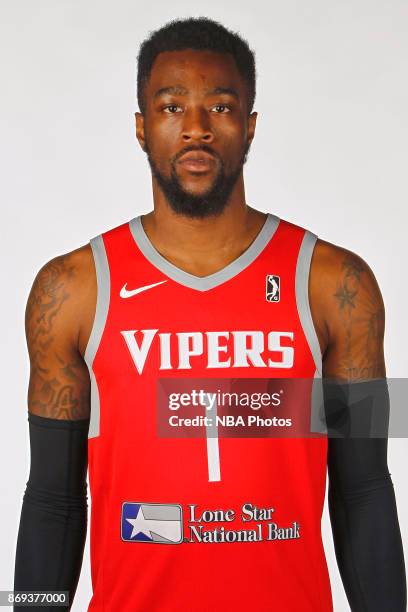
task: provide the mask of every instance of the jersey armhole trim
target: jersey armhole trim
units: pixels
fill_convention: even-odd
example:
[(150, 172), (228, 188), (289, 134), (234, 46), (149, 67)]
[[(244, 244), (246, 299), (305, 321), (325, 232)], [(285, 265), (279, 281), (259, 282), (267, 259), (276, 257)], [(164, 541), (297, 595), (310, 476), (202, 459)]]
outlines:
[(318, 236), (306, 229), (299, 251), (296, 268), (295, 287), (296, 285), (296, 302), (300, 321), (315, 363), (316, 369), (316, 377), (322, 377), (322, 358), (321, 349), (311, 313), (308, 288), (309, 284), (310, 268), (313, 252)]
[(97, 296), (95, 314), (93, 323), (90, 335), (84, 355), (84, 359), (87, 365), (89, 371), (91, 383), (91, 400), (90, 421), (88, 438), (99, 436), (100, 430), (100, 404), (98, 387), (95, 375), (93, 369), (93, 364), (104, 330), (108, 314), (110, 299), (110, 271), (104, 243), (102, 235), (98, 235), (90, 240), (90, 244), (93, 254), (96, 273), (97, 285)]

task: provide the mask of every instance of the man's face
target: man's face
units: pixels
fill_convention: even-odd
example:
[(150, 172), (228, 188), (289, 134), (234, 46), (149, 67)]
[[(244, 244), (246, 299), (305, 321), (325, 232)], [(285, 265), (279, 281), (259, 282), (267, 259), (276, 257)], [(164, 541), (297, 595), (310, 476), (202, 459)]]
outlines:
[(152, 172), (170, 205), (175, 212), (192, 217), (204, 217), (221, 213), (242, 170), (255, 130), (256, 112), (248, 116), (246, 83), (239, 73), (232, 55), (206, 51), (185, 50), (161, 53), (155, 61), (145, 91), (145, 114), (136, 113), (137, 136), (142, 148), (146, 151)]

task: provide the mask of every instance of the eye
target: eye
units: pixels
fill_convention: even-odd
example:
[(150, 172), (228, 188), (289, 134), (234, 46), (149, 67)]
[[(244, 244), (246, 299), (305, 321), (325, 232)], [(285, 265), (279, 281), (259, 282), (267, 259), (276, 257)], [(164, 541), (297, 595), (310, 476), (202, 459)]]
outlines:
[(181, 107), (178, 106), (174, 104), (170, 104), (172, 105), (168, 105), (163, 108), (164, 111), (170, 114), (174, 114), (181, 111)]
[(219, 104), (215, 106), (214, 105), (213, 109), (222, 109), (216, 111), (216, 114), (225, 114), (225, 112), (230, 112), (230, 110), (228, 106), (224, 104)]

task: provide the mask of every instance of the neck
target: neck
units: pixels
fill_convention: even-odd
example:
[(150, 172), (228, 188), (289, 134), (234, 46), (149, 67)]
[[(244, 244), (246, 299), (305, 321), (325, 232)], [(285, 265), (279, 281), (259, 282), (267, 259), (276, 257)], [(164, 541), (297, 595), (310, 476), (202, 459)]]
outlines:
[(157, 184), (153, 177), (154, 210), (143, 216), (142, 220), (144, 229), (150, 240), (158, 251), (171, 262), (189, 272), (198, 275), (207, 275), (220, 268), (239, 256), (251, 243), (258, 233), (265, 221), (266, 215), (246, 205), (244, 183), (242, 174), (237, 181), (226, 206), (220, 215), (196, 219), (177, 214), (172, 209)]

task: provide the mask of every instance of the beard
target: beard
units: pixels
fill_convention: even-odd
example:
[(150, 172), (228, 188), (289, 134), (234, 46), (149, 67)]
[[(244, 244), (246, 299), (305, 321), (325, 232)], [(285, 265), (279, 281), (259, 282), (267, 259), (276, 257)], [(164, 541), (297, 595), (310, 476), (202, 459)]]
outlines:
[[(220, 215), (225, 208), (235, 184), (239, 177), (245, 164), (250, 147), (250, 143), (246, 143), (236, 168), (227, 175), (223, 160), (209, 147), (205, 145), (197, 147), (187, 147), (178, 153), (176, 157), (171, 160), (171, 170), (170, 177), (164, 176), (157, 167), (147, 143), (145, 141), (145, 150), (152, 173), (173, 211), (178, 214), (197, 219)], [(219, 165), (219, 169), (211, 186), (204, 193), (197, 195), (184, 189), (177, 174), (176, 167), (176, 161), (180, 156), (189, 151), (198, 151), (205, 151), (217, 158)]]

